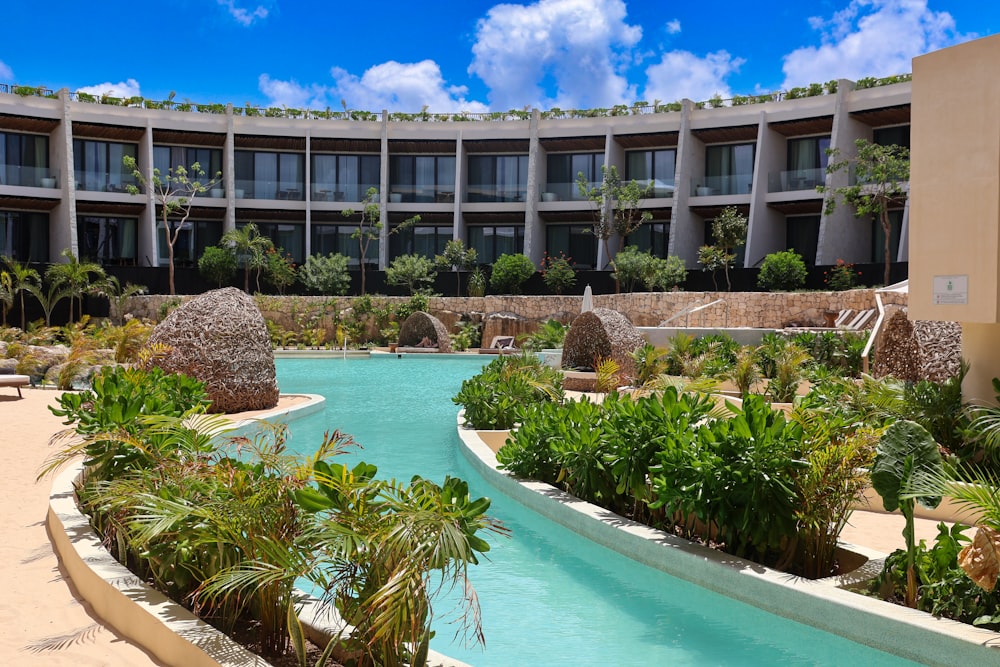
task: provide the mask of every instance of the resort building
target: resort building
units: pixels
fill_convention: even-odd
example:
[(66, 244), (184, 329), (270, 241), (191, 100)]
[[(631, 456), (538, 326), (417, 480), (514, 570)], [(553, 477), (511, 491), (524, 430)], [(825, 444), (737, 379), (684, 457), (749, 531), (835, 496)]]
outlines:
[[(152, 193), (129, 194), (134, 178), (122, 165), (123, 156), (133, 156), (145, 173), (198, 162), (210, 176), (221, 171), (221, 182), (197, 200), (176, 248), (178, 264), (192, 263), (227, 230), (251, 221), (299, 263), (309, 254), (340, 252), (358, 261), (357, 243), (349, 238), (358, 218), (344, 215), (346, 209), (358, 210), (368, 188), (375, 188), (385, 227), (365, 261), (383, 268), (398, 254), (439, 254), (448, 240), (459, 239), (477, 250), (480, 263), (491, 263), (502, 253), (525, 252), (537, 265), (545, 254), (570, 256), (578, 268), (606, 268), (609, 258), (590, 232), (595, 206), (577, 191), (577, 173), (598, 184), (603, 165), (615, 165), (622, 177), (652, 184), (642, 205), (652, 216), (627, 242), (660, 256), (675, 255), (696, 267), (698, 247), (710, 241), (710, 222), (725, 206), (735, 206), (749, 218), (748, 237), (737, 262), (755, 268), (768, 253), (793, 248), (810, 264), (881, 262), (883, 237), (877, 222), (856, 219), (848, 206), (826, 213), (816, 185), (845, 185), (848, 173), (825, 174), (828, 146), (851, 155), (856, 138), (909, 146), (911, 85), (906, 76), (884, 81), (842, 81), (779, 94), (705, 102), (625, 106), (585, 112), (540, 111), (453, 115), (309, 111), (115, 99), (0, 85), (0, 254), (31, 261), (56, 261), (64, 248), (103, 264), (165, 266), (167, 254)], [(897, 261), (907, 261), (908, 202), (903, 200), (893, 214), (892, 254)], [(420, 222), (393, 235), (393, 228), (419, 213)]]

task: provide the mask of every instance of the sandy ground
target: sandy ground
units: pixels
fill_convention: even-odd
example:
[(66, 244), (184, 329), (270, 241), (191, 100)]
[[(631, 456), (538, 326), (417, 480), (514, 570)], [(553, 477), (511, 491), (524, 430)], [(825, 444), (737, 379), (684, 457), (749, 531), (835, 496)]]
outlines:
[[(6, 453), (2, 503), (0, 509), (0, 615), (0, 665), (60, 667), (121, 666), (160, 665), (152, 657), (102, 624), (85, 602), (78, 597), (53, 551), (45, 523), (51, 478), (36, 481), (37, 473), (51, 452), (47, 439), (64, 426), (46, 407), (54, 404), (57, 392), (51, 390), (24, 388), (24, 399), (19, 399), (13, 389), (0, 389), (0, 444)], [(856, 511), (841, 537), (844, 541), (870, 547), (887, 554), (903, 545), (901, 516)], [(935, 521), (918, 520), (917, 537), (932, 541), (937, 532)], [(305, 399), (288, 396), (278, 406), (285, 407)]]

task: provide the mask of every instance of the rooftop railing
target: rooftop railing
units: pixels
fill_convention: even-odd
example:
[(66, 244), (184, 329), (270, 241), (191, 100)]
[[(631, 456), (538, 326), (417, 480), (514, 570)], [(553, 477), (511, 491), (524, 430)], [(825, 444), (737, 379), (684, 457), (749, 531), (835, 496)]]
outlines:
[[(170, 98), (166, 100), (152, 100), (140, 96), (118, 97), (108, 94), (98, 95), (77, 91), (70, 96), (79, 102), (138, 108), (214, 114), (226, 114), (228, 105), (219, 103), (201, 104), (187, 100), (180, 102)], [(381, 122), (381, 113), (361, 110), (304, 109), (288, 107), (265, 107), (248, 103), (242, 106), (233, 106), (233, 114), (251, 117), (266, 117), (341, 120)], [(587, 109), (566, 109), (554, 108), (540, 112), (543, 119), (584, 118), (595, 118), (679, 112), (683, 108), (680, 101), (664, 103), (657, 100), (652, 103), (646, 101)], [(728, 99), (717, 95), (707, 100), (692, 103), (699, 109), (741, 106), (837, 93), (838, 81), (832, 80), (822, 84), (818, 83), (760, 95), (734, 95)], [(468, 121), (491, 122), (524, 121), (530, 119), (532, 111), (526, 108), (503, 111), (434, 113), (424, 110), (414, 113), (392, 112), (387, 115), (390, 122), (464, 122)], [(48, 88), (0, 83), (0, 93), (55, 98), (59, 93)], [(865, 77), (855, 81), (855, 89), (865, 89), (905, 82), (912, 79), (911, 73), (886, 77)]]

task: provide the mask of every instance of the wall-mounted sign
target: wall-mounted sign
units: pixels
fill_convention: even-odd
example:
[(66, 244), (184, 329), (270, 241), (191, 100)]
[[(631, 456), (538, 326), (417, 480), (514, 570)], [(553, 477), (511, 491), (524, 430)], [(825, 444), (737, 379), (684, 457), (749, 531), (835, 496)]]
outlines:
[(937, 305), (959, 305), (968, 303), (968, 275), (945, 275), (941, 276), (934, 276), (933, 281), (933, 303)]

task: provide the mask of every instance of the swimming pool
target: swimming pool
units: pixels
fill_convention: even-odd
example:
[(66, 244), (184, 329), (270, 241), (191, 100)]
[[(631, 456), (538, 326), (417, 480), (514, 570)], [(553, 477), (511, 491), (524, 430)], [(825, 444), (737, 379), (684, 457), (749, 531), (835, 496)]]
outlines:
[(470, 648), (451, 641), (455, 630), (438, 621), (432, 648), (478, 667), (543, 664), (548, 665), (909, 665), (913, 663), (763, 611), (649, 568), (593, 543), (505, 498), (474, 471), (459, 452), (455, 424), (456, 407), (450, 400), (464, 379), (476, 373), (489, 358), (470, 356), (389, 355), (367, 359), (279, 359), (276, 366), (282, 392), (318, 393), (328, 398), (323, 410), (293, 422), (289, 447), (310, 454), (326, 430), (336, 428), (352, 434), (365, 449), (350, 456), (376, 464), (381, 477), (407, 479), (415, 473), (440, 482), (447, 473), (468, 480), (473, 494), (493, 497), (491, 512), (513, 531), (510, 540), (492, 536), (489, 557), (469, 574), (482, 606), (486, 649)]

